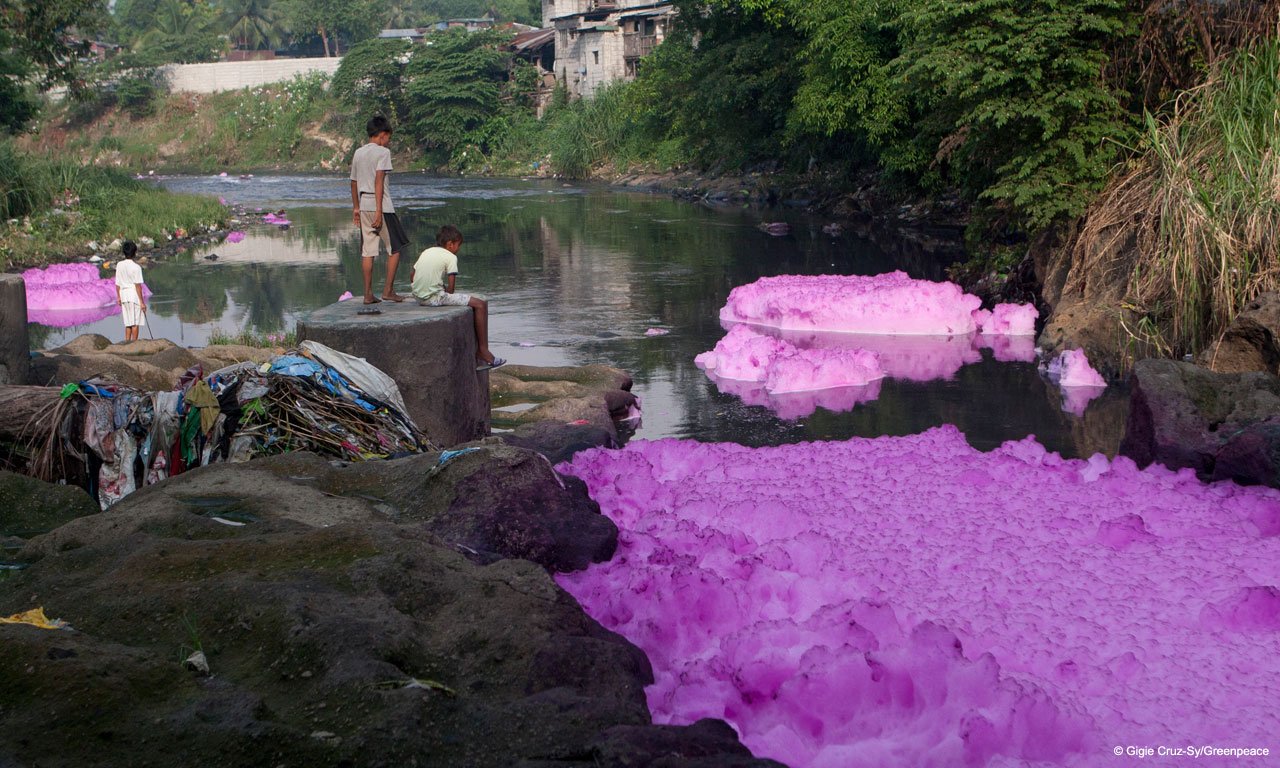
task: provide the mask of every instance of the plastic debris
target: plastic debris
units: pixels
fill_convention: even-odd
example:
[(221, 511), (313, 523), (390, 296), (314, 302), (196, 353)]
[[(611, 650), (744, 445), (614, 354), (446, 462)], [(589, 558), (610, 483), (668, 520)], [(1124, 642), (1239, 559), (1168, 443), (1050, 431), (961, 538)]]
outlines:
[(196, 673), (202, 676), (208, 676), (211, 674), (209, 665), (205, 654), (201, 651), (196, 651), (189, 656), (184, 662), (184, 667), (188, 670)]
[(647, 337), (651, 337), (664, 336), (670, 333), (669, 329), (657, 328), (650, 328), (643, 334)]
[(71, 629), (67, 623), (59, 619), (48, 619), (42, 607), (38, 607), (6, 617), (0, 617), (0, 624), (19, 624), (33, 626), (41, 629), (50, 630)]
[(347, 301), (353, 299), (354, 297), (353, 293), (349, 291), (346, 291), (338, 297), (338, 301), (341, 302)]

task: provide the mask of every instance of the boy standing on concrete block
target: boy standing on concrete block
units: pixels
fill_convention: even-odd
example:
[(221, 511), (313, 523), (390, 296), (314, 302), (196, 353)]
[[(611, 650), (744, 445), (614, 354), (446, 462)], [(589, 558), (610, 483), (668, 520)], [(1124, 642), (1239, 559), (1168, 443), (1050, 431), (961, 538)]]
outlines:
[(350, 176), (354, 223), (362, 230), (362, 260), (365, 304), (377, 304), (382, 300), (374, 296), (372, 288), (373, 264), (379, 252), (379, 242), (384, 245), (388, 254), (386, 284), (382, 299), (400, 303), (404, 298), (395, 293), (393, 285), (402, 249), (408, 244), (407, 236), (396, 214), (389, 190), (387, 176), (392, 170), (391, 154), (388, 148), (392, 134), (391, 125), (385, 117), (379, 115), (370, 119), (366, 126), (369, 142), (355, 151)]
[(455, 285), (458, 268), (457, 254), (463, 242), (462, 233), (453, 225), (444, 225), (437, 234), (437, 246), (423, 251), (411, 272), (412, 291), (421, 306), (468, 306), (473, 309), (475, 330), (477, 341), (477, 371), (491, 370), (505, 364), (506, 360), (494, 356), (488, 348), (488, 301), (467, 294), (455, 293)]
[(131, 241), (126, 241), (122, 246), (123, 259), (116, 265), (115, 284), (125, 330), (125, 342), (137, 341), (139, 337), (139, 327), (146, 324), (146, 308), (143, 290), (143, 277), (141, 268), (133, 259), (137, 252), (137, 245)]

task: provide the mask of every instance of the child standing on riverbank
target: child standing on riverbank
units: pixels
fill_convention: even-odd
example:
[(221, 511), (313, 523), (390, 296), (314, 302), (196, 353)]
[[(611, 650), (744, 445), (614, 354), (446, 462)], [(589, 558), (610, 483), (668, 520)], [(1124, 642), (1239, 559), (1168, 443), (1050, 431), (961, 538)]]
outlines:
[[(365, 305), (378, 303), (383, 299), (399, 303), (405, 299), (395, 293), (393, 285), (402, 249), (408, 244), (407, 236), (396, 215), (389, 189), (387, 176), (392, 170), (391, 154), (388, 148), (392, 134), (392, 128), (388, 119), (380, 115), (370, 118), (366, 126), (369, 142), (355, 151), (349, 176), (353, 208), (353, 221), (362, 231), (362, 259)], [(386, 283), (382, 299), (375, 297), (372, 288), (373, 266), (379, 251), (379, 243), (384, 245), (388, 254)]]
[(488, 348), (488, 305), (486, 300), (466, 294), (454, 293), (458, 268), (457, 254), (463, 242), (463, 236), (457, 228), (451, 225), (444, 225), (439, 231), (436, 238), (437, 246), (424, 250), (411, 271), (412, 291), (419, 304), (425, 306), (470, 306), (473, 310), (477, 345), (478, 371), (494, 369), (505, 364), (506, 360), (494, 356)]
[(115, 280), (118, 303), (120, 305), (125, 329), (125, 342), (139, 340), (139, 327), (146, 324), (146, 308), (143, 290), (144, 284), (141, 267), (133, 259), (137, 251), (137, 245), (130, 240), (122, 244), (122, 253), (124, 257), (116, 266)]

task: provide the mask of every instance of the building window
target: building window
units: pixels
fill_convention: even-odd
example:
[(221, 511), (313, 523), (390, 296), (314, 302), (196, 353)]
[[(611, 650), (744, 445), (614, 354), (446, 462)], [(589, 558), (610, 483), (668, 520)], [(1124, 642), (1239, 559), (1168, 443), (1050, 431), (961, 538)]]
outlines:
[(600, 62), (600, 55), (598, 50), (592, 51), (593, 57), (593, 63), (598, 65)]

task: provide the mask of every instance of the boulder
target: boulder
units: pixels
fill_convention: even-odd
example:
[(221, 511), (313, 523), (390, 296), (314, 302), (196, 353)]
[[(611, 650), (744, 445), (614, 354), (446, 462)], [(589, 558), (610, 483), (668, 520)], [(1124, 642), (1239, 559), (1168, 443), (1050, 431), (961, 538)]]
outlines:
[[(61, 766), (284, 765), (438, 766), (636, 766), (636, 755), (653, 755), (650, 765), (765, 766), (749, 759), (726, 727), (652, 728), (643, 690), (653, 677), (644, 653), (585, 615), (542, 567), (517, 559), (479, 566), (451, 549), (417, 519), (380, 508), (385, 502), (327, 490), (379, 480), (304, 454), (193, 471), (132, 494), (109, 513), (80, 518), (28, 543), (19, 555), (30, 566), (0, 581), (0, 616), (40, 606), (73, 629), (54, 631), (0, 624), (0, 762), (4, 764)], [(426, 467), (409, 459), (398, 470), (420, 472)], [(206, 667), (183, 663), (197, 654)]]
[(510, 430), (500, 436), (505, 442), (538, 451), (557, 464), (572, 457), (577, 451), (593, 447), (616, 447), (624, 442), (618, 425), (639, 412), (639, 399), (631, 392), (632, 378), (620, 369), (599, 365), (572, 367), (543, 367), (511, 365), (494, 372), (491, 378), (494, 409), (492, 416), (494, 426)]
[(40, 384), (54, 386), (98, 376), (111, 378), (127, 386), (146, 391), (166, 391), (172, 389), (181, 375), (192, 366), (200, 364), (207, 373), (240, 362), (264, 362), (285, 350), (268, 348), (260, 349), (241, 346), (213, 346), (189, 350), (165, 339), (148, 339), (127, 343), (114, 344), (103, 335), (85, 334), (56, 349), (42, 352), (32, 362), (32, 379)]
[(29, 538), (52, 530), (71, 520), (100, 512), (99, 507), (85, 491), (74, 485), (56, 485), (0, 469), (0, 539), (10, 537)]
[(1280, 378), (1266, 373), (1221, 374), (1186, 362), (1150, 359), (1137, 362), (1132, 375), (1130, 409), (1120, 453), (1134, 459), (1142, 467), (1157, 462), (1175, 470), (1189, 468), (1204, 480), (1232, 479), (1243, 484), (1262, 484), (1280, 488), (1280, 411)]
[(569, 461), (580, 451), (596, 448), (618, 448), (619, 442), (616, 429), (611, 425), (607, 427), (594, 423), (582, 424), (551, 421), (541, 421), (520, 425), (514, 431), (497, 436), (506, 444), (535, 451), (546, 457), (553, 466)]
[(341, 302), (313, 311), (298, 321), (298, 340), (311, 340), (365, 360), (393, 378), (399, 386), (411, 417), (436, 445), (452, 446), (486, 436), (489, 429), (489, 373), (475, 371), (477, 349), (471, 308), (467, 307), (421, 307), (411, 300), (403, 303), (381, 302), (379, 315), (357, 315), (363, 305), (358, 302)]
[(1203, 351), (1197, 361), (1216, 372), (1231, 373), (1258, 371), (1280, 374), (1280, 293), (1266, 293), (1259, 296), (1244, 309), (1230, 324), (1221, 338)]
[(19, 274), (0, 274), (0, 385), (23, 385), (29, 382), (30, 346), (27, 324), (26, 293), (25, 283)]
[[(612, 557), (617, 545), (617, 529), (589, 496), (584, 484), (575, 478), (559, 476), (545, 457), (533, 451), (505, 445), (493, 438), (484, 443), (461, 446), (456, 454), (432, 454), (389, 462), (372, 462), (324, 472), (321, 467), (289, 469), (290, 475), (316, 478), (327, 492), (379, 501), (381, 512), (398, 523), (417, 523), (449, 545), (481, 564), (505, 558), (528, 559), (554, 572), (579, 570)], [(291, 459), (286, 466), (294, 466), (298, 459)]]

